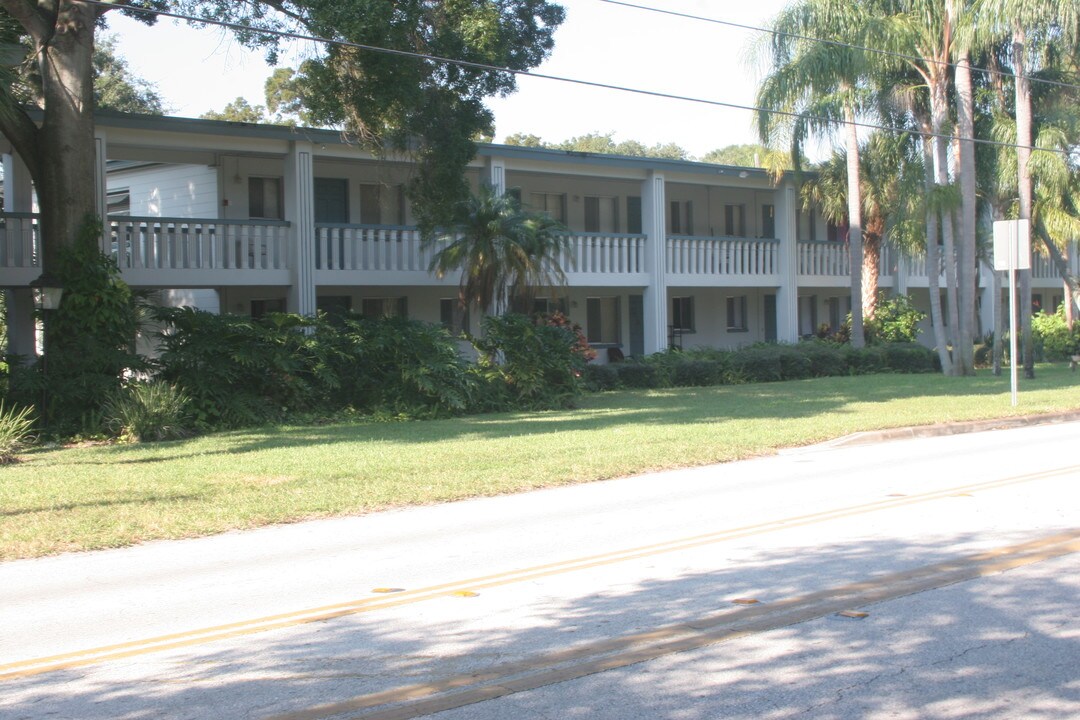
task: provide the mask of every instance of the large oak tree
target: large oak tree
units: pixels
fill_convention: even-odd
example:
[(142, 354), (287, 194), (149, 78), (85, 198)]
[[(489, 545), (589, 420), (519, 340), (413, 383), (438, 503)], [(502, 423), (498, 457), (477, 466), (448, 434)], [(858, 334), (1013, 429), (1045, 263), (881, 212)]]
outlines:
[[(237, 23), (236, 38), (246, 46), (264, 49), (268, 62), (276, 62), (279, 38), (272, 31), (293, 31), (333, 39), (520, 70), (537, 66), (553, 48), (553, 32), (565, 17), (561, 6), (544, 0), (458, 0), (435, 3), (424, 0), (119, 0), (98, 3), (81, 0), (0, 0), (0, 40), (9, 59), (16, 42), (27, 49), (21, 71), (8, 69), (0, 83), (0, 130), (26, 163), (38, 194), (44, 270), (54, 267), (59, 249), (73, 243), (86, 216), (94, 213), (93, 63), (95, 31), (105, 26), (109, 12), (121, 12), (153, 25), (157, 17), (147, 10), (167, 11), (205, 20)], [(483, 99), (515, 90), (514, 74), (409, 57), (388, 55), (341, 45), (326, 45), (318, 56), (306, 62), (301, 72), (307, 91), (303, 99), (314, 116), (379, 146), (413, 151), (420, 165), (411, 189), (422, 219), (432, 224), (465, 193), (462, 169), (475, 152), (471, 138), (492, 128), (492, 116)], [(30, 106), (19, 82), (29, 74), (40, 76), (39, 101)]]

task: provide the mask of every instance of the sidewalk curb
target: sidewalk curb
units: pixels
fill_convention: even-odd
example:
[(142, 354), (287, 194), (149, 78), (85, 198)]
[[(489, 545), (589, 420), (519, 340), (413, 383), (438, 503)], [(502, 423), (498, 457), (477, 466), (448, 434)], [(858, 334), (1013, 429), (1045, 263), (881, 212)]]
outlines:
[(1073, 422), (1080, 422), (1080, 411), (1063, 412), (1035, 415), (1008, 417), (987, 420), (969, 421), (868, 431), (855, 433), (821, 443), (788, 450), (787, 452), (794, 453), (851, 447), (900, 440), (940, 437), (979, 432)]

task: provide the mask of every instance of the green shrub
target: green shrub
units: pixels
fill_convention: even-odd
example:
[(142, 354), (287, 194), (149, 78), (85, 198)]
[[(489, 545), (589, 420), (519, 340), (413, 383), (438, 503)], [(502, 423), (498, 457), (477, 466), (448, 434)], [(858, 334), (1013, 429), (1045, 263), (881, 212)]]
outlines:
[(628, 360), (616, 366), (620, 383), (624, 387), (634, 389), (649, 389), (661, 387), (661, 375), (656, 366), (645, 361)]
[(619, 375), (616, 365), (603, 365), (588, 364), (583, 374), (583, 378), (584, 388), (590, 392), (598, 392), (617, 389), (620, 384)]
[(845, 358), (851, 374), (856, 375), (880, 373), (888, 371), (888, 363), (884, 347), (880, 345), (870, 345), (860, 349), (848, 347), (845, 350)]
[(29, 442), (34, 423), (31, 416), (32, 408), (27, 406), (20, 410), (12, 406), (5, 409), (4, 405), (0, 401), (0, 464), (8, 464), (16, 461), (15, 453)]
[(259, 321), (236, 315), (208, 313), (189, 308), (158, 308), (155, 315), (165, 328), (159, 335), (158, 378), (177, 386), (189, 397), (189, 410), (196, 426), (201, 428), (253, 426), (279, 419), (287, 413), (311, 409), (317, 396), (303, 374), (309, 354), (302, 349), (308, 338), (300, 331), (306, 324), (300, 317), (287, 316)]
[[(344, 320), (343, 330), (338, 334), (348, 342), (338, 342), (339, 357), (348, 357), (348, 365), (337, 368), (336, 374), (340, 383), (349, 389), (347, 394), (353, 407), (402, 415), (430, 417), (472, 410), (477, 386), (477, 375), (469, 371), (470, 365), (460, 354), (456, 343), (447, 330), (441, 326), (397, 317), (366, 319), (353, 315)], [(321, 324), (313, 339), (325, 345), (330, 329)]]
[(1032, 315), (1032, 330), (1033, 344), (1037, 360), (1056, 361), (1069, 360), (1072, 355), (1077, 353), (1080, 346), (1080, 335), (1077, 330), (1069, 328), (1064, 315), (1064, 304), (1062, 304), (1054, 314), (1038, 313)]
[(919, 324), (927, 315), (912, 306), (909, 296), (899, 295), (889, 299), (883, 290), (879, 295), (879, 299), (874, 317), (865, 323), (865, 333), (868, 344), (901, 343), (915, 343), (921, 331)]
[(672, 385), (678, 387), (699, 387), (712, 386), (724, 384), (724, 368), (720, 361), (688, 357), (674, 365), (671, 381)]
[(889, 343), (881, 346), (884, 356), (886, 367), (890, 371), (898, 373), (928, 373), (938, 371), (940, 361), (935, 351), (931, 349), (916, 343)]
[(756, 344), (738, 350), (733, 357), (733, 369), (744, 382), (773, 382), (785, 379), (782, 357), (785, 346), (769, 344)]
[(539, 409), (570, 406), (580, 395), (586, 363), (577, 332), (565, 325), (553, 325), (518, 314), (508, 314), (503, 316), (487, 316), (482, 321), (483, 337), (473, 341), (480, 355), (481, 372), (492, 386), (490, 398), (507, 402), (514, 407)]
[(810, 340), (798, 344), (797, 348), (807, 359), (809, 363), (809, 372), (812, 377), (823, 377), (847, 375), (850, 371), (844, 347), (835, 343), (816, 340)]
[(102, 408), (103, 419), (108, 429), (123, 439), (139, 442), (170, 440), (189, 435), (186, 411), (188, 397), (174, 386), (161, 381), (146, 382), (136, 382), (113, 392), (105, 401)]
[(97, 432), (101, 405), (105, 397), (121, 385), (121, 376), (127, 371), (145, 369), (145, 363), (133, 350), (139, 316), (136, 298), (128, 286), (120, 280), (117, 265), (112, 258), (101, 253), (98, 244), (101, 228), (100, 221), (88, 217), (74, 245), (60, 249), (55, 271), (65, 290), (59, 309), (39, 312), (45, 331), (45, 357), (37, 362), (35, 368), (47, 390), (33, 400), (45, 404), (39, 413), (48, 431), (62, 435)]

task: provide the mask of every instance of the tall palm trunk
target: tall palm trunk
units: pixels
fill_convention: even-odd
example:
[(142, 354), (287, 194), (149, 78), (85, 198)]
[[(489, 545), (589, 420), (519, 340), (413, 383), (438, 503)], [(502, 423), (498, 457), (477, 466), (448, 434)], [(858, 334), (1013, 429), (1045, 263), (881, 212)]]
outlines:
[[(945, 130), (948, 123), (947, 76), (938, 73), (934, 77), (931, 88), (932, 131), (934, 135), (934, 163), (935, 183), (938, 189), (949, 186), (949, 138), (945, 137)], [(954, 351), (954, 362), (956, 358), (956, 349), (959, 344), (957, 335), (959, 319), (953, 213), (942, 208), (940, 222), (943, 256), (943, 266), (946, 289), (948, 319), (947, 328), (949, 339)], [(957, 366), (953, 364), (954, 374)]]
[[(1019, 210), (1020, 219), (1030, 221), (1032, 216), (1032, 183), (1029, 165), (1031, 155), (1032, 133), (1032, 104), (1029, 79), (1026, 75), (1026, 35), (1021, 23), (1015, 22), (1013, 33), (1013, 46), (1015, 81), (1015, 111), (1016, 115)], [(1034, 378), (1034, 353), (1031, 322), (1031, 270), (1020, 270), (1019, 274), (1020, 282), (1020, 313), (1023, 348), (1024, 378)]]
[(844, 109), (846, 125), (849, 229), (848, 236), (850, 256), (851, 286), (851, 345), (856, 348), (864, 347), (865, 339), (863, 325), (862, 288), (863, 256), (863, 244), (858, 136), (853, 107), (846, 105)]
[(878, 217), (867, 221), (864, 233), (864, 244), (862, 271), (862, 285), (863, 313), (866, 319), (872, 319), (876, 314), (878, 296), (881, 256), (881, 247), (884, 228), (884, 218)]
[(965, 52), (958, 60), (955, 71), (959, 144), (959, 181), (961, 197), (960, 240), (958, 247), (959, 268), (957, 277), (959, 294), (958, 355), (958, 375), (974, 375), (974, 338), (977, 248), (976, 239), (976, 172), (974, 142), (974, 104), (969, 56)]
[[(938, 231), (939, 223), (937, 210), (929, 202), (926, 209), (926, 260), (931, 322), (943, 374), (948, 375), (953, 374), (953, 365), (949, 350), (942, 311), (939, 279), (940, 261), (938, 243)], [(924, 135), (923, 142), (924, 166), (924, 176), (925, 186), (928, 194), (932, 193), (935, 185), (932, 138)]]

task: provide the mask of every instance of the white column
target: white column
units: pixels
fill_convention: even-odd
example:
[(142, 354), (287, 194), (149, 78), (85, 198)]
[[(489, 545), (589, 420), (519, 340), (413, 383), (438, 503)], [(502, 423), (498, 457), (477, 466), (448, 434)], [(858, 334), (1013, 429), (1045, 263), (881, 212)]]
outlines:
[[(31, 358), (36, 354), (35, 331), (35, 324), (33, 316), (33, 296), (31, 290), (27, 288), (13, 288), (5, 291), (7, 335), (7, 346), (4, 352)], [(3, 207), (5, 212), (31, 213), (33, 208), (33, 190), (29, 171), (22, 159), (12, 150), (3, 155), (4, 186)]]
[(29, 171), (22, 159), (13, 150), (3, 155), (4, 178), (3, 183), (4, 190), (3, 203), (4, 212), (32, 212), (32, 184)]
[(799, 339), (798, 316), (798, 240), (797, 217), (797, 195), (795, 185), (791, 180), (787, 180), (776, 192), (776, 224), (779, 243), (779, 259), (780, 281), (777, 294), (777, 341), (784, 343), (795, 343)]
[(285, 217), (290, 223), (290, 269), (291, 283), (287, 299), (287, 311), (303, 315), (314, 315), (316, 311), (316, 290), (314, 282), (315, 246), (314, 190), (313, 185), (313, 145), (309, 142), (296, 141), (291, 144), (290, 151), (285, 160), (284, 184), (285, 206)]
[(102, 222), (102, 236), (100, 240), (102, 253), (111, 254), (111, 237), (108, 226), (107, 207), (107, 134), (105, 129), (99, 126), (95, 126), (95, 212)]
[(665, 175), (650, 170), (642, 188), (642, 229), (646, 236), (645, 267), (649, 277), (649, 284), (643, 292), (644, 328), (644, 353), (651, 354), (666, 349), (668, 338), (666, 271), (666, 212)]
[(506, 173), (505, 160), (498, 158), (489, 158), (487, 162), (486, 173), (486, 182), (494, 191), (497, 196), (504, 195), (507, 189), (506, 182)]

